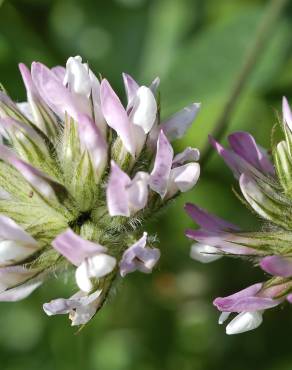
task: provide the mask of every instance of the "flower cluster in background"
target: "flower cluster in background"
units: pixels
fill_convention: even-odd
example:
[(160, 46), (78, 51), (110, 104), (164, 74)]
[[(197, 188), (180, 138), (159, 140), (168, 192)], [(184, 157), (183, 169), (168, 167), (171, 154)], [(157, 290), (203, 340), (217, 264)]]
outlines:
[(251, 232), (241, 231), (239, 227), (207, 213), (206, 211), (192, 204), (186, 204), (186, 211), (201, 228), (197, 230), (187, 230), (186, 235), (197, 242), (191, 247), (191, 257), (202, 262), (211, 262), (225, 255), (230, 255), (248, 258), (272, 276), (268, 281), (257, 283), (232, 295), (222, 298), (216, 298), (213, 303), (221, 313), (219, 320), (220, 325), (233, 313), (237, 313), (235, 317), (226, 327), (226, 334), (236, 334), (257, 328), (262, 323), (264, 310), (277, 306), (285, 301), (292, 303), (292, 214), (291, 209), (292, 197), (292, 114), (287, 99), (283, 97), (283, 118), (280, 123), (281, 133), (284, 138), (279, 141), (274, 133), (272, 143), (272, 163), (267, 152), (257, 145), (253, 137), (245, 132), (237, 132), (229, 136), (230, 149), (226, 149), (211, 137), (210, 142), (232, 171), (239, 184), (242, 195), (237, 196), (257, 215), (264, 221), (261, 231)]
[(149, 87), (139, 85), (128, 74), (123, 74), (127, 100), (125, 107), (107, 80), (102, 78), (98, 79), (80, 56), (69, 58), (65, 68), (58, 66), (50, 69), (41, 63), (34, 62), (30, 70), (21, 63), (20, 70), (27, 92), (27, 102), (16, 104), (3, 89), (0, 93), (0, 125), (2, 141), (0, 148), (0, 301), (15, 301), (25, 298), (38, 287), (50, 276), (74, 265), (76, 283), (79, 290), (69, 299), (59, 298), (43, 305), (47, 315), (68, 314), (74, 325), (81, 325), (89, 321), (102, 306), (117, 278), (137, 270), (150, 274), (160, 256), (155, 237), (148, 236), (144, 229), (144, 223), (179, 193), (187, 191), (196, 184), (200, 171), (198, 149), (188, 147), (181, 153), (175, 155), (170, 142), (183, 136), (197, 114), (199, 104), (193, 103), (161, 123), (158, 88), (159, 78), (155, 79)]

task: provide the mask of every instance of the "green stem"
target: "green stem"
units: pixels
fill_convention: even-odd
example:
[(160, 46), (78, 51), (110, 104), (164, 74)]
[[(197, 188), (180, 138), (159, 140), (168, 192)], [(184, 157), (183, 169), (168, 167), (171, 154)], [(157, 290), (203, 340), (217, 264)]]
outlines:
[[(253, 42), (244, 59), (244, 63), (232, 88), (223, 110), (214, 126), (215, 127), (212, 135), (216, 140), (220, 141), (222, 138), (229, 124), (232, 113), (233, 113), (241, 95), (260, 57), (268, 44), (273, 27), (283, 10), (288, 1), (289, 0), (271, 0), (268, 4), (262, 19), (259, 25)], [(202, 150), (201, 163), (202, 164), (206, 163), (213, 151), (208, 142)]]

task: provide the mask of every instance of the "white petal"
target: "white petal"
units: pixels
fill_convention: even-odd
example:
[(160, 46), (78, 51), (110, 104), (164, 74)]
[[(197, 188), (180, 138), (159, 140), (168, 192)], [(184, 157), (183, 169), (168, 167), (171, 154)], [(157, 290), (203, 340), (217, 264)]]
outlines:
[(90, 292), (93, 287), (92, 283), (90, 279), (93, 278), (100, 278), (106, 275), (111, 272), (114, 268), (116, 264), (116, 260), (115, 258), (103, 253), (101, 253), (89, 258), (86, 258), (76, 270), (75, 274), (76, 282), (78, 286), (82, 291), (86, 292)]
[(130, 116), (131, 121), (136, 125), (141, 127), (146, 135), (151, 129), (155, 121), (157, 112), (157, 106), (155, 98), (151, 90), (148, 87), (142, 86), (138, 89), (134, 102), (134, 105), (132, 110)]
[(149, 174), (141, 171), (136, 174), (127, 190), (128, 196), (129, 205), (131, 212), (131, 214), (133, 214), (139, 210), (143, 209), (146, 206), (148, 198), (148, 190)]
[(82, 325), (86, 323), (93, 317), (96, 312), (97, 309), (95, 304), (89, 304), (89, 305), (76, 308), (76, 310), (72, 310), (69, 315), (69, 317), (71, 321), (71, 325), (74, 326)]
[(81, 290), (85, 292), (89, 292), (92, 290), (93, 286), (90, 279), (88, 268), (88, 263), (87, 259), (85, 260), (84, 260), (76, 270), (75, 272), (75, 276), (76, 282), (78, 286)]
[(116, 264), (116, 259), (113, 257), (103, 253), (101, 253), (89, 258), (88, 257), (89, 272), (89, 276), (92, 277), (99, 278), (104, 276), (111, 272), (114, 268)]
[(227, 320), (231, 313), (229, 312), (222, 312), (219, 317), (218, 322), (219, 325), (221, 325)]
[(200, 165), (197, 163), (188, 163), (178, 167), (173, 168), (170, 173), (170, 177), (168, 185), (167, 198), (169, 198), (179, 191), (184, 192), (189, 191), (195, 185), (199, 178), (200, 172)]
[(9, 217), (2, 215), (0, 215), (0, 239), (5, 240), (12, 240), (17, 241), (22, 244), (27, 244), (32, 245), (36, 247), (38, 246), (37, 242), (25, 231)]
[(28, 282), (8, 290), (4, 291), (0, 293), (0, 302), (13, 302), (21, 300), (26, 298), (27, 297), (42, 284), (42, 281), (37, 279), (32, 279), (34, 280), (28, 281)]
[(36, 251), (36, 248), (33, 244), (32, 246), (26, 245), (22, 245), (18, 242), (11, 240), (4, 240), (0, 242), (0, 265), (4, 265), (16, 263), (19, 261), (23, 260), (30, 255)]
[(198, 149), (197, 148), (187, 147), (184, 151), (176, 155), (173, 160), (173, 165), (177, 165), (177, 166), (185, 164), (187, 162), (194, 162), (198, 161), (200, 157), (200, 153)]
[(21, 284), (27, 280), (31, 279), (34, 275), (36, 275), (38, 271), (36, 270), (29, 270), (21, 266), (10, 266), (12, 267), (8, 267), (0, 268), (0, 292), (1, 292), (14, 286), (17, 285)]
[(75, 57), (71, 57), (67, 60), (66, 67), (66, 72), (63, 83), (64, 85), (68, 85), (71, 91), (84, 96), (89, 97), (91, 90), (91, 81), (89, 75), (89, 69), (87, 63), (82, 63), (82, 59), (79, 55)]
[(97, 291), (93, 293), (86, 298), (81, 299), (82, 304), (74, 310), (70, 311), (69, 317), (72, 322), (71, 323), (72, 326), (84, 325), (85, 324), (94, 316), (100, 303), (100, 299), (99, 298), (102, 291), (101, 290), (97, 290)]
[(190, 257), (193, 259), (203, 263), (208, 263), (217, 260), (223, 256), (219, 255), (218, 254), (218, 249), (212, 246), (199, 243), (196, 243), (191, 246)]
[(173, 176), (175, 182), (178, 188), (181, 192), (185, 192), (191, 189), (196, 183), (199, 177), (200, 173), (200, 167), (198, 163), (189, 163), (182, 166), (173, 169), (172, 172), (171, 176)]
[(27, 102), (19, 102), (21, 103), (17, 103), (17, 106), (21, 112), (25, 116), (30, 120), (33, 121), (34, 119), (33, 113), (32, 112), (31, 105)]
[(257, 311), (253, 312), (242, 312), (239, 314), (227, 325), (226, 330), (226, 334), (230, 335), (242, 333), (248, 331), (255, 329), (260, 326), (263, 320), (262, 315), (262, 311)]

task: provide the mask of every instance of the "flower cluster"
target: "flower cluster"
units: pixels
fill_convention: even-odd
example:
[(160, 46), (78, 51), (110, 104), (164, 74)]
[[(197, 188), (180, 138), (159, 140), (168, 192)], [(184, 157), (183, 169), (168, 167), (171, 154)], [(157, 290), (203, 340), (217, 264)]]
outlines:
[(197, 230), (187, 230), (186, 235), (197, 242), (192, 247), (190, 256), (202, 262), (210, 262), (225, 255), (235, 255), (243, 257), (247, 257), (272, 276), (268, 281), (255, 284), (239, 292), (227, 297), (214, 299), (214, 304), (222, 313), (219, 319), (221, 325), (231, 313), (238, 313), (226, 327), (227, 334), (236, 334), (257, 328), (262, 322), (262, 317), (265, 310), (277, 306), (286, 300), (292, 304), (292, 180), (292, 114), (287, 100), (283, 97), (283, 118), (280, 123), (283, 141), (273, 143), (272, 150), (272, 162), (266, 151), (257, 145), (253, 137), (245, 132), (237, 132), (229, 136), (230, 149), (226, 149), (210, 137), (210, 142), (232, 171), (235, 177), (239, 182), (243, 202), (264, 221), (261, 231), (255, 232), (241, 231), (239, 227), (207, 213), (206, 211), (192, 204), (186, 204), (186, 211), (201, 228)]
[(199, 154), (198, 149), (188, 148), (175, 156), (170, 142), (182, 137), (193, 121), (199, 108), (199, 104), (193, 103), (168, 119), (161, 122), (159, 108), (158, 77), (148, 86), (139, 86), (131, 76), (122, 74), (128, 103), (124, 106), (107, 80), (97, 78), (80, 56), (69, 58), (65, 68), (58, 66), (50, 69), (41, 63), (34, 62), (30, 70), (21, 63), (19, 67), (27, 92), (27, 102), (16, 104), (3, 89), (0, 93), (0, 252), (0, 301), (15, 301), (25, 298), (54, 273), (75, 267), (75, 279), (79, 290), (69, 299), (58, 298), (44, 305), (44, 310), (49, 315), (68, 313), (73, 326), (87, 323), (103, 304), (113, 284), (118, 278), (136, 270), (150, 273), (160, 257), (160, 251), (155, 246), (155, 237), (148, 237), (143, 228), (144, 222), (155, 214), (180, 192), (184, 192), (192, 188), (198, 180), (200, 169), (198, 162)]

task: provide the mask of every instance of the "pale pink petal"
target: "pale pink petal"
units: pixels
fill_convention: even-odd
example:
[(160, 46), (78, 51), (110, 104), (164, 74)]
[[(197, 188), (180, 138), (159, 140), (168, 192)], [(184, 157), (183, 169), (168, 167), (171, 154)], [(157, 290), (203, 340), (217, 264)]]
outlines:
[(123, 77), (124, 85), (127, 97), (128, 104), (127, 109), (129, 109), (132, 105), (133, 99), (135, 98), (137, 91), (139, 88), (139, 86), (137, 82), (129, 75), (125, 73), (122, 74)]
[(26, 283), (16, 287), (7, 290), (0, 293), (0, 302), (12, 302), (19, 301), (26, 298), (35, 290), (42, 284), (42, 281), (37, 279), (32, 279), (32, 280)]
[(97, 243), (86, 240), (81, 237), (75, 233), (71, 229), (67, 229), (66, 231), (60, 234), (53, 240), (52, 245), (57, 251), (70, 261), (74, 265), (78, 266), (87, 258), (99, 253), (106, 251), (106, 248), (102, 246)]
[(288, 101), (286, 97), (283, 97), (282, 105), (283, 117), (284, 122), (286, 122), (291, 132), (292, 130), (292, 114)]
[(198, 112), (200, 108), (200, 103), (193, 103), (175, 114), (165, 121), (160, 125), (160, 129), (162, 129), (166, 136), (170, 141), (177, 139), (182, 138), (187, 130), (189, 128), (196, 117)]
[(102, 173), (106, 164), (107, 158), (107, 144), (102, 134), (99, 130), (95, 123), (89, 117), (85, 115), (78, 115), (78, 127), (81, 146), (89, 152), (93, 165), (96, 171), (100, 174)]
[(145, 273), (150, 273), (156, 264), (160, 257), (160, 250), (156, 248), (150, 248), (146, 246), (147, 240), (147, 234), (148, 233), (144, 232), (143, 236), (135, 243), (126, 250), (123, 255), (122, 259), (120, 263), (120, 273), (122, 277), (131, 272), (138, 270)]
[(170, 178), (169, 180), (167, 196), (170, 197), (174, 195), (178, 191), (184, 192), (188, 191), (194, 187), (198, 180), (200, 175), (200, 165), (197, 163), (188, 163), (178, 167), (173, 168), (170, 173)]
[(173, 151), (172, 147), (169, 142), (162, 130), (158, 138), (157, 147), (157, 151), (153, 169), (150, 176), (150, 180), (149, 184), (151, 189), (159, 194), (162, 198), (166, 195), (169, 178), (172, 165), (173, 155)]
[(194, 162), (198, 161), (200, 157), (200, 153), (198, 149), (190, 147), (187, 147), (184, 151), (176, 155), (173, 160), (173, 167), (179, 166), (182, 165), (187, 162)]
[(127, 174), (120, 169), (114, 161), (111, 162), (111, 172), (110, 174), (106, 192), (107, 200), (107, 205), (110, 216), (117, 216), (119, 215), (129, 217), (130, 215), (130, 211), (128, 198), (127, 187), (131, 185), (131, 180)]
[(41, 96), (54, 112), (63, 119), (66, 111), (73, 118), (77, 119), (78, 113), (88, 114), (90, 117), (91, 113), (90, 105), (88, 99), (84, 96), (70, 93), (70, 91), (64, 86), (56, 75), (49, 69), (41, 63), (32, 63), (32, 78)]
[(134, 213), (142, 209), (146, 206), (148, 198), (148, 188), (149, 176), (150, 175), (145, 172), (137, 172), (131, 183), (127, 188), (127, 194), (131, 213)]
[(17, 285), (21, 284), (30, 279), (38, 273), (38, 270), (34, 269), (28, 269), (22, 266), (10, 266), (8, 267), (4, 267), (0, 268), (0, 292), (2, 292)]
[(51, 67), (51, 72), (63, 83), (65, 77), (66, 71), (66, 69), (62, 66), (56, 66), (52, 68)]
[(118, 135), (121, 139), (127, 151), (135, 157), (135, 144), (131, 130), (131, 126), (127, 114), (118, 97), (110, 85), (108, 81), (104, 79), (101, 83), (100, 92), (101, 102), (101, 106), (103, 114), (109, 126), (116, 131)]
[(275, 256), (268, 256), (262, 259), (260, 263), (261, 268), (270, 274), (276, 276), (287, 277), (287, 278), (292, 276), (292, 258), (290, 257), (286, 257), (274, 255)]
[(87, 323), (95, 314), (100, 304), (101, 290), (98, 290), (91, 294), (88, 295), (80, 291), (78, 292), (68, 299), (61, 298), (55, 299), (50, 302), (43, 305), (43, 308), (46, 314), (49, 316), (61, 314), (68, 314), (72, 322), (72, 326), (83, 325)]
[(38, 191), (43, 195), (48, 198), (55, 198), (55, 192), (52, 186), (53, 182), (48, 176), (39, 170), (15, 156), (14, 153), (5, 146), (0, 144), (0, 158), (15, 167), (30, 184)]

